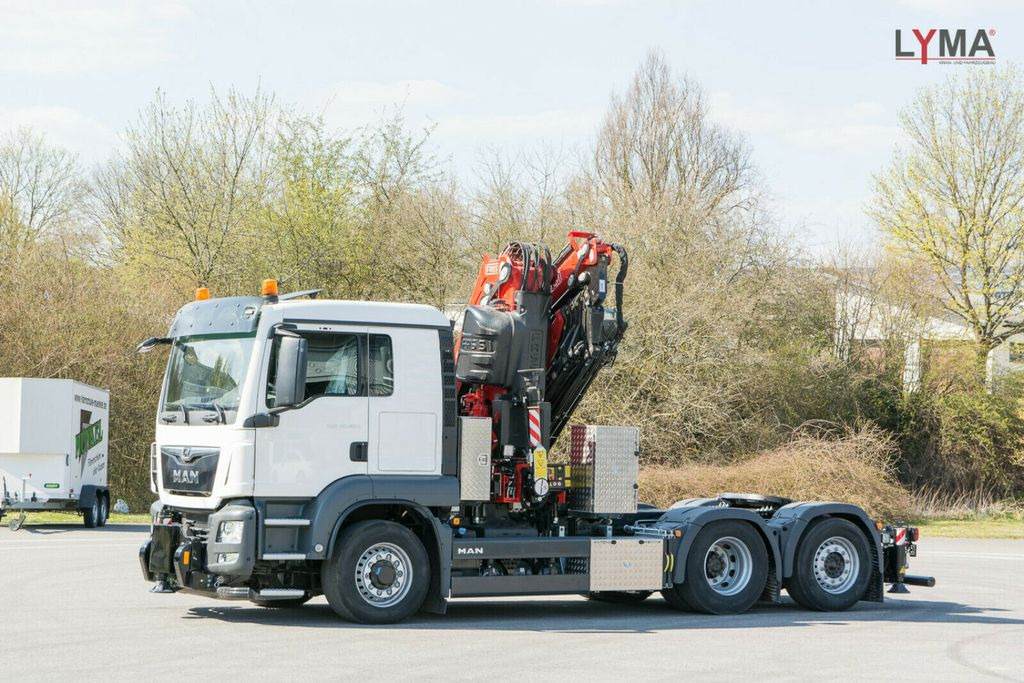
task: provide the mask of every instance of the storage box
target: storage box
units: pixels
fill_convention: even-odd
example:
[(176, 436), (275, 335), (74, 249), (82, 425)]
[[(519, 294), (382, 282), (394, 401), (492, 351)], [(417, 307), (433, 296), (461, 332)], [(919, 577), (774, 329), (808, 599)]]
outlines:
[(85, 485), (105, 486), (107, 482), (109, 421), (109, 392), (71, 380), (55, 379), (0, 378), (0, 498), (6, 493), (10, 500), (35, 500), (40, 502), (77, 498)]
[(492, 419), (484, 417), (461, 417), (459, 435), (459, 464), (460, 498), (464, 501), (490, 501), (491, 481), (491, 459)]
[(635, 427), (613, 426), (577, 425), (572, 427), (570, 458), (572, 469), (572, 484), (570, 502), (571, 509), (594, 514), (624, 514), (637, 512), (639, 430)]

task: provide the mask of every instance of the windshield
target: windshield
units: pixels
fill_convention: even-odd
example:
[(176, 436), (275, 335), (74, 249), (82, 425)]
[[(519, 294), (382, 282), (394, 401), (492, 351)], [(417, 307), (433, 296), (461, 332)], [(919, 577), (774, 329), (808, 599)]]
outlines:
[(255, 336), (213, 335), (203, 337), (183, 337), (175, 340), (170, 353), (165, 391), (161, 405), (161, 418), (165, 423), (182, 422), (193, 424), (232, 423), (237, 414), (244, 376), (247, 371)]

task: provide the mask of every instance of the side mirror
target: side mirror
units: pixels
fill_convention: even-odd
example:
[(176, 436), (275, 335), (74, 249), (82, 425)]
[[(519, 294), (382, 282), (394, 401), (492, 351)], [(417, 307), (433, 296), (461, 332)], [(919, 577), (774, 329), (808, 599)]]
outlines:
[(157, 345), (167, 345), (171, 344), (173, 340), (170, 338), (166, 338), (150, 337), (139, 344), (134, 351), (137, 353), (146, 353), (152, 351)]
[(308, 340), (288, 330), (278, 330), (276, 373), (274, 383), (276, 393), (275, 402), (275, 410), (294, 406), (302, 402), (305, 397), (306, 369), (308, 345)]

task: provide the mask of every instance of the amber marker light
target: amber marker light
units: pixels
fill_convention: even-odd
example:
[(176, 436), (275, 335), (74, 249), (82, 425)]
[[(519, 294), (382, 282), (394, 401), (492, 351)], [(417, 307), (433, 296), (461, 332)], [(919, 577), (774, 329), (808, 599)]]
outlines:
[(198, 287), (195, 292), (195, 301), (202, 301), (209, 300), (211, 296), (209, 288), (205, 287)]

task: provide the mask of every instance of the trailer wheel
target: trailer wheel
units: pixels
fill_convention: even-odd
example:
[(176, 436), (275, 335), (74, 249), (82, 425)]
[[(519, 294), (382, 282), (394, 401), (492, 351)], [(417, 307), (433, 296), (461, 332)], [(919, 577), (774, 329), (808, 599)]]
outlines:
[(652, 595), (653, 591), (599, 591), (586, 594), (586, 597), (591, 600), (610, 603), (623, 604), (637, 604), (645, 600)]
[(99, 515), (96, 526), (101, 527), (105, 526), (109, 516), (109, 501), (106, 494), (97, 494), (99, 501)]
[(739, 613), (748, 610), (760, 597), (766, 584), (768, 575), (768, 554), (763, 541), (758, 533), (749, 523), (732, 520), (709, 523), (698, 533), (687, 554), (685, 561), (686, 574), (684, 582), (662, 592), (671, 607), (713, 614)]
[(91, 506), (87, 508), (83, 509), (83, 516), (84, 526), (87, 528), (94, 528), (97, 526), (100, 519), (100, 494), (96, 494), (93, 498)]
[(334, 553), (322, 569), (322, 586), (329, 603), (336, 613), (345, 619), (362, 623), (381, 624), (398, 622), (418, 611), (425, 600), (430, 582), (430, 570), (428, 556), (420, 540), (407, 528), (391, 521), (371, 520), (354, 524), (343, 531), (335, 542)]
[(838, 611), (847, 609), (863, 598), (867, 589), (871, 573), (871, 554), (867, 539), (862, 531), (849, 521), (841, 518), (824, 518), (812, 524), (801, 539), (796, 552), (793, 574), (784, 584), (789, 594), (801, 607), (819, 611)]

